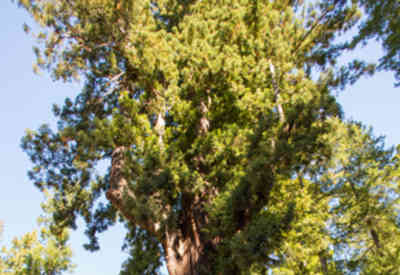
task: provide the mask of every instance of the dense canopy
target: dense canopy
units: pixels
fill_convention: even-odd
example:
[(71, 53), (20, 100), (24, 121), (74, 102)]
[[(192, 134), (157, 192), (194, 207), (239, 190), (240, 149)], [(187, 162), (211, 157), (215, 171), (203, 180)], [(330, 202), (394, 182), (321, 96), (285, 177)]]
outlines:
[[(37, 68), (50, 71), (55, 80), (71, 81), (82, 78), (84, 88), (75, 99), (67, 98), (63, 106), (54, 106), (54, 113), (58, 119), (57, 130), (44, 125), (36, 131), (29, 131), (21, 143), (35, 165), (29, 174), (38, 189), (54, 194), (48, 201), (54, 220), (51, 228), (55, 233), (66, 227), (76, 228), (76, 218), (82, 216), (87, 224), (88, 250), (99, 249), (97, 235), (117, 222), (123, 222), (128, 228), (125, 246), (131, 254), (122, 267), (121, 274), (156, 274), (164, 261), (170, 275), (228, 274), (356, 274), (397, 274), (400, 261), (400, 247), (398, 211), (400, 155), (394, 148), (386, 148), (382, 140), (360, 123), (345, 121), (341, 108), (334, 95), (337, 90), (355, 82), (359, 77), (376, 69), (392, 69), (399, 77), (399, 0), (375, 1), (225, 0), (18, 0), (19, 5), (25, 8), (41, 26), (42, 32), (38, 33)], [(352, 60), (344, 66), (337, 66), (340, 55), (375, 37), (383, 42), (385, 54), (376, 66), (359, 60)], [(356, 29), (356, 35), (344, 42), (338, 38)]]

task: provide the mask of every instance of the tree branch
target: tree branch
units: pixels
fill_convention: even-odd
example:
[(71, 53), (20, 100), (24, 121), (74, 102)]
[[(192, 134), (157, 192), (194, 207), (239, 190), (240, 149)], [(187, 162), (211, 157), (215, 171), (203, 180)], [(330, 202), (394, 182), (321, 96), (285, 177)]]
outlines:
[(280, 90), (279, 85), (276, 79), (277, 79), (276, 73), (275, 72), (275, 68), (271, 61), (269, 61), (269, 66), (272, 76), (272, 85), (273, 85), (275, 101), (277, 102), (277, 108), (279, 115), (280, 121), (283, 123), (285, 120), (285, 116), (284, 111), (282, 106), (279, 102), (280, 94)]
[[(132, 213), (131, 208), (127, 202), (132, 200), (136, 202), (136, 195), (129, 188), (128, 183), (123, 174), (123, 170), (125, 165), (124, 155), (128, 149), (124, 146), (120, 146), (113, 150), (112, 159), (110, 179), (110, 186), (106, 194), (107, 199), (111, 202), (114, 207), (119, 210), (122, 214), (128, 221), (141, 227), (156, 236), (159, 228), (153, 222), (148, 219), (144, 221), (137, 221), (136, 217)], [(127, 201), (127, 197), (129, 198)]]

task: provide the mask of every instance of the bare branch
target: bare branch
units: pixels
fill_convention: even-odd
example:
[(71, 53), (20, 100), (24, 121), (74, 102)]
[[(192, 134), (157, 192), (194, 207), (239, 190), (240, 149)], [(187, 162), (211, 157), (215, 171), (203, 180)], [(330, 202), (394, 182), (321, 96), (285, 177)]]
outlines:
[(269, 61), (269, 66), (272, 76), (272, 85), (273, 85), (275, 101), (277, 102), (277, 109), (279, 114), (280, 120), (283, 123), (285, 120), (285, 116), (284, 111), (282, 106), (279, 102), (280, 94), (280, 90), (279, 85), (277, 81), (277, 77), (276, 75), (275, 68), (271, 61)]

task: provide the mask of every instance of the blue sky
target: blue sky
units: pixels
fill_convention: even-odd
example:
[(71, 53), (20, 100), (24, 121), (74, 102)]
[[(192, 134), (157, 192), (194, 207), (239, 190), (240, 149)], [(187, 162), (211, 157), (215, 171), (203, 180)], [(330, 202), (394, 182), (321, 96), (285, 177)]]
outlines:
[[(22, 31), (22, 23), (31, 21), (26, 12), (18, 8), (9, 0), (2, 0), (0, 4), (0, 32), (2, 40), (0, 44), (0, 58), (2, 65), (0, 69), (0, 123), (1, 127), (0, 142), (0, 182), (1, 186), (0, 199), (0, 220), (4, 221), (5, 225), (3, 236), (0, 245), (8, 244), (14, 236), (19, 236), (36, 228), (36, 219), (42, 213), (40, 207), (43, 197), (28, 179), (26, 175), (30, 164), (27, 157), (20, 148), (20, 140), (26, 128), (35, 129), (42, 123), (55, 124), (51, 112), (52, 103), (62, 103), (66, 96), (72, 96), (79, 91), (79, 84), (54, 83), (46, 74), (39, 76), (32, 73), (32, 65), (34, 61), (34, 55), (32, 51), (33, 40)], [(373, 126), (376, 135), (385, 135), (387, 139), (387, 145), (400, 144), (400, 128), (398, 122), (400, 115), (400, 88), (393, 88), (394, 77), (392, 73), (379, 73), (372, 78), (364, 79), (340, 94), (339, 99), (348, 118), (352, 118)], [(74, 261), (78, 266), (73, 274), (80, 275), (117, 275), (125, 255), (120, 250), (124, 233), (123, 228), (116, 227), (102, 235), (101, 241), (102, 251), (94, 253), (86, 252), (81, 246), (86, 240), (81, 230), (74, 232), (71, 240), (74, 253)], [(358, 56), (372, 60), (376, 59), (380, 53), (379, 47), (374, 44), (357, 52)]]
[[(65, 96), (73, 96), (79, 92), (79, 85), (52, 82), (48, 75), (35, 75), (32, 70), (34, 59), (32, 48), (34, 40), (23, 32), (22, 23), (31, 21), (25, 11), (16, 7), (10, 0), (0, 0), (0, 32), (2, 39), (0, 46), (0, 58), (2, 65), (0, 69), (0, 115), (1, 132), (0, 137), (0, 218), (4, 223), (4, 231), (0, 245), (8, 244), (13, 237), (22, 235), (27, 232), (37, 228), (36, 219), (42, 212), (39, 204), (43, 201), (43, 196), (28, 179), (27, 174), (30, 163), (27, 157), (20, 147), (20, 141), (26, 129), (36, 129), (43, 123), (56, 124), (51, 112), (52, 103), (63, 103)], [(126, 257), (120, 250), (124, 234), (123, 228), (117, 227), (102, 235), (101, 242), (102, 250), (95, 253), (86, 252), (81, 245), (87, 240), (81, 230), (72, 233), (71, 240), (74, 253), (74, 261), (77, 265), (74, 275), (115, 275), (119, 274), (121, 263)]]

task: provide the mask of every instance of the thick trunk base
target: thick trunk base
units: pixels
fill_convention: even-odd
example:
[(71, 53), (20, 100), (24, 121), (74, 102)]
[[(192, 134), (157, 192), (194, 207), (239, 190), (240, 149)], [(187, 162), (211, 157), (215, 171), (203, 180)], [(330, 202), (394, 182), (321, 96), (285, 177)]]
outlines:
[(204, 244), (202, 244), (198, 238), (189, 238), (183, 239), (174, 234), (167, 234), (166, 242), (164, 243), (164, 247), (166, 254), (167, 270), (168, 268), (169, 275), (204, 275), (213, 274), (212, 269), (213, 263), (208, 257), (211, 251), (207, 251)]

